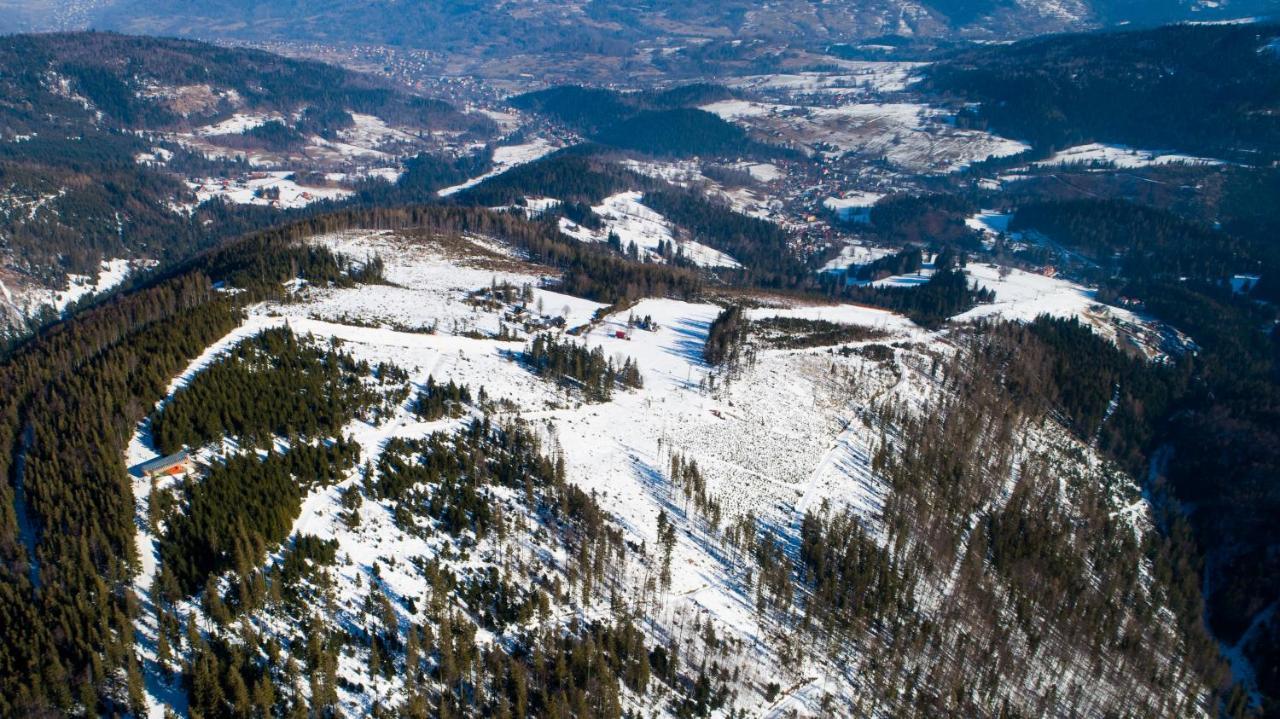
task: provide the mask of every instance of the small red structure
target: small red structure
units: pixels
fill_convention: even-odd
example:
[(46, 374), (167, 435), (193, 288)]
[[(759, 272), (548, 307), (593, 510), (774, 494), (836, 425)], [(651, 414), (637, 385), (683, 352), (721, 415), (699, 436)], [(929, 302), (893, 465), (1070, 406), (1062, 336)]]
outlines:
[(623, 330), (615, 330), (615, 337), (619, 339), (625, 339), (629, 340), (630, 338), (627, 332)]
[(167, 456), (157, 458), (140, 464), (136, 468), (142, 475), (152, 478), (157, 478), (167, 476), (178, 476), (185, 475), (192, 471), (193, 463), (188, 453), (184, 450)]

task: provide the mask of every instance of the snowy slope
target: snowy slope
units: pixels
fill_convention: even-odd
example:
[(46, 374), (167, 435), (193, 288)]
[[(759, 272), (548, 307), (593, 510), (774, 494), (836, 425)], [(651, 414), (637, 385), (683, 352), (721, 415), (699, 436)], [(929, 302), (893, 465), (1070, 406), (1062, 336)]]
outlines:
[(739, 263), (728, 255), (696, 241), (681, 238), (676, 228), (659, 213), (641, 203), (643, 193), (636, 191), (628, 191), (606, 197), (601, 204), (592, 208), (593, 212), (603, 220), (603, 228), (591, 229), (576, 224), (566, 218), (560, 218), (560, 231), (584, 242), (606, 242), (611, 233), (617, 235), (624, 249), (633, 243), (641, 250), (651, 252), (656, 258), (659, 243), (672, 243), (687, 259), (701, 266), (714, 267), (740, 267)]
[[(806, 512), (850, 512), (875, 542), (885, 546), (891, 534), (882, 521), (893, 490), (873, 460), (894, 435), (884, 418), (895, 413), (926, 413), (945, 392), (929, 365), (956, 352), (945, 331), (929, 333), (894, 313), (855, 305), (754, 307), (748, 318), (791, 317), (865, 326), (884, 334), (875, 340), (796, 350), (758, 348), (751, 361), (732, 369), (709, 367), (701, 354), (710, 326), (721, 306), (652, 297), (600, 318), (601, 305), (541, 288), (550, 271), (525, 263), (485, 238), (439, 240), (381, 231), (352, 231), (313, 240), (352, 258), (382, 257), (392, 284), (334, 288), (297, 285), (291, 303), (253, 306), (245, 323), (197, 357), (169, 388), (170, 394), (236, 342), (266, 327), (288, 325), (297, 333), (341, 340), (343, 350), (371, 363), (391, 362), (407, 370), (411, 386), (422, 387), (428, 377), (480, 387), (504, 406), (499, 418), (523, 422), (565, 458), (568, 481), (593, 495), (631, 545), (656, 548), (658, 515), (664, 511), (677, 527), (670, 586), (657, 591), (646, 610), (645, 634), (677, 643), (688, 658), (715, 656), (698, 633), (681, 631), (689, 623), (705, 624), (736, 649), (732, 707), (755, 716), (829, 716), (833, 705), (841, 716), (859, 705), (861, 644), (849, 646), (840, 662), (815, 650), (788, 664), (781, 657), (788, 629), (773, 614), (760, 612), (746, 572), (752, 561), (722, 542), (721, 529), (750, 515), (789, 546), (796, 542)], [(363, 482), (359, 469), (337, 485), (307, 495), (293, 532), (337, 540), (332, 623), (357, 628), (366, 620), (362, 603), (372, 582), (393, 598), (422, 598), (427, 588), (418, 566), (436, 558), (463, 569), (533, 560), (558, 576), (572, 560), (529, 534), (481, 542), (467, 559), (448, 554), (448, 541), (408, 533), (396, 522), (392, 504), (366, 497), (356, 527), (339, 520), (342, 496)], [(516, 357), (525, 343), (494, 340), (512, 308), (479, 306), (471, 298), (501, 283), (530, 286), (540, 316), (564, 315), (573, 341), (600, 348), (609, 359), (638, 362), (644, 388), (617, 391), (609, 402), (586, 405), (578, 392), (537, 379)], [(135, 585), (144, 604), (138, 631), (152, 716), (185, 708), (180, 686), (163, 681), (154, 662), (155, 625), (147, 600), (155, 570), (154, 538), (146, 524), (149, 483), (134, 477), (143, 571)], [(1003, 303), (973, 311), (973, 317), (996, 314), (1025, 319), (1043, 311), (1086, 312), (1089, 298), (1068, 284), (1020, 272), (1006, 278)], [(456, 428), (461, 420), (420, 421), (405, 404), (385, 422), (352, 421), (343, 431), (362, 447), (362, 461), (375, 465), (389, 440)], [(403, 689), (403, 677), (371, 676), (362, 653), (343, 653), (341, 707), (350, 715), (367, 715), (375, 702), (393, 702)], [(1084, 469), (1101, 472), (1097, 456), (1052, 424), (1027, 430), (1021, 457), (1085, 455)], [(696, 460), (719, 511), (716, 527), (673, 483), (669, 469), (675, 455)], [(942, 612), (954, 581), (954, 572), (918, 588), (921, 611)], [(653, 565), (638, 556), (618, 568), (634, 595), (648, 597)], [(551, 621), (607, 617), (607, 601), (557, 605)], [(1129, 491), (1115, 500), (1116, 510), (1132, 514), (1135, 532), (1149, 528), (1145, 509)], [(624, 705), (645, 715), (673, 716), (672, 705), (628, 695)], [(129, 466), (154, 456), (144, 422), (129, 445)], [(1070, 656), (1057, 665), (1065, 681), (1078, 685), (1088, 677), (1085, 659)], [(286, 638), (291, 630), (285, 618), (268, 614), (253, 618), (258, 630)], [(513, 493), (496, 493), (496, 502), (538, 527)], [(1121, 687), (1104, 680), (1088, 702), (1114, 701)], [(971, 275), (1000, 289), (999, 278), (971, 265)], [(417, 621), (409, 603), (396, 604), (404, 622)], [(1030, 685), (1011, 688), (1015, 697), (1035, 697)], [(501, 640), (481, 631), (478, 643)], [(784, 690), (765, 696), (771, 682)], [(887, 703), (873, 715), (888, 716)]]
[(529, 142), (517, 145), (500, 146), (493, 150), (492, 160), (493, 168), (484, 174), (457, 185), (438, 190), (438, 194), (443, 198), (479, 184), (485, 180), (503, 173), (514, 167), (534, 161), (558, 149), (558, 146), (542, 138), (538, 138)]
[(196, 196), (198, 204), (217, 197), (231, 203), (288, 208), (297, 208), (322, 200), (343, 198), (352, 195), (350, 190), (328, 187), (304, 187), (290, 179), (293, 173), (286, 171), (265, 172), (234, 180), (226, 180), (218, 178), (205, 178), (186, 182)]

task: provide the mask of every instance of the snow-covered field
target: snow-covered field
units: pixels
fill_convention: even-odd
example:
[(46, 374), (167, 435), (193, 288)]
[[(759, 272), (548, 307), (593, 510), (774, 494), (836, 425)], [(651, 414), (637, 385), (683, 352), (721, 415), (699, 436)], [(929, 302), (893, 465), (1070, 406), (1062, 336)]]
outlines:
[(855, 266), (867, 264), (879, 258), (894, 254), (894, 249), (866, 245), (860, 242), (853, 241), (841, 247), (839, 255), (826, 262), (821, 269), (822, 272), (834, 272), (843, 271)]
[(341, 199), (352, 194), (350, 190), (334, 187), (311, 187), (301, 186), (291, 179), (293, 173), (286, 171), (260, 172), (237, 179), (205, 178), (187, 182), (188, 186), (195, 192), (198, 204), (214, 198), (220, 198), (231, 203), (296, 208), (325, 199)]
[(155, 263), (143, 260), (130, 260), (118, 258), (102, 261), (97, 276), (72, 274), (67, 276), (68, 288), (58, 290), (29, 286), (11, 287), (0, 279), (0, 293), (7, 309), (17, 317), (27, 317), (46, 306), (60, 313), (76, 302), (87, 297), (109, 291), (122, 283), (136, 268), (148, 266)]
[[(697, 162), (688, 160), (666, 161), (640, 161), (633, 159), (625, 159), (622, 164), (637, 173), (663, 180), (681, 187), (696, 187), (706, 194), (723, 199), (737, 212), (768, 221), (779, 221), (783, 203), (781, 199), (759, 188), (747, 187), (727, 188), (705, 176)], [(773, 182), (783, 177), (782, 169), (771, 163), (741, 163), (740, 168), (745, 170), (758, 182)]]
[(463, 183), (439, 190), (438, 194), (443, 197), (451, 195), (476, 185), (485, 180), (503, 173), (514, 167), (534, 161), (561, 148), (546, 139), (537, 138), (532, 141), (517, 145), (510, 145), (498, 147), (493, 150), (492, 169), (482, 175), (470, 179)]
[(780, 114), (798, 109), (792, 106), (744, 100), (733, 99), (719, 101), (701, 106), (702, 110), (713, 113), (723, 119), (732, 121), (747, 118), (771, 116)]
[(381, 179), (393, 184), (398, 181), (404, 173), (402, 169), (395, 167), (372, 167), (370, 168), (361, 168), (354, 172), (334, 172), (324, 174), (327, 180), (335, 182), (353, 182), (365, 179)]
[(569, 328), (585, 325), (603, 304), (541, 288), (547, 276), (544, 272), (530, 272), (532, 267), (511, 262), (509, 257), (498, 253), (475, 253), (470, 261), (461, 261), (432, 243), (414, 243), (395, 233), (356, 231), (321, 236), (315, 242), (357, 260), (376, 255), (386, 260), (388, 285), (367, 285), (356, 292), (313, 289), (307, 304), (288, 308), (291, 315), (340, 321), (347, 317), (405, 327), (421, 328), (432, 323), (441, 331), (456, 334), (473, 331), (491, 335), (499, 331), (499, 316), (459, 301), (466, 292), (505, 282), (518, 286), (531, 284), (534, 306), (542, 305), (544, 314), (563, 318)]
[(197, 135), (208, 137), (223, 135), (231, 135), (240, 134), (273, 121), (284, 121), (283, 116), (276, 114), (257, 114), (237, 113), (220, 122), (200, 127), (195, 130)]
[(905, 171), (944, 174), (962, 169), (973, 162), (1016, 154), (1030, 147), (1021, 142), (978, 131), (956, 128), (949, 112), (914, 102), (880, 102), (858, 101), (828, 106), (810, 106), (736, 99), (707, 104), (701, 108), (721, 117), (806, 146), (822, 145), (835, 150), (824, 150), (829, 158), (852, 152), (870, 158), (882, 157)]
[(824, 207), (836, 213), (842, 221), (870, 222), (870, 208), (885, 195), (881, 193), (858, 191), (849, 191), (838, 197), (827, 197), (822, 203)]
[(601, 204), (592, 208), (594, 213), (603, 220), (603, 228), (593, 229), (581, 226), (565, 218), (560, 218), (560, 228), (565, 234), (585, 242), (606, 242), (612, 232), (618, 237), (624, 250), (633, 242), (642, 251), (647, 251), (657, 257), (657, 251), (660, 243), (671, 243), (688, 259), (701, 266), (714, 267), (740, 267), (739, 263), (728, 255), (696, 241), (679, 238), (675, 229), (662, 215), (641, 203), (643, 193), (636, 191), (628, 191), (606, 197)]
[(884, 342), (925, 339), (925, 331), (906, 317), (884, 309), (854, 304), (837, 304), (833, 305), (802, 305), (779, 307), (760, 307), (750, 309), (747, 314), (753, 320), (777, 317), (816, 320), (867, 327), (882, 332), (885, 336), (875, 341)]
[(132, 271), (133, 265), (129, 260), (116, 258), (102, 261), (97, 276), (75, 275), (69, 276), (69, 288), (55, 293), (53, 303), (54, 307), (60, 310), (85, 297), (108, 291), (123, 282)]
[(772, 182), (782, 177), (783, 173), (775, 164), (769, 163), (747, 163), (744, 169), (755, 179), (762, 182)]
[(413, 143), (418, 139), (413, 133), (392, 126), (377, 116), (359, 113), (352, 113), (353, 125), (349, 128), (339, 131), (338, 135), (345, 142), (360, 147), (379, 148), (388, 143), (400, 142), (405, 143)]
[(1082, 165), (1087, 166), (1096, 165), (1113, 166), (1119, 169), (1132, 169), (1157, 165), (1174, 164), (1201, 165), (1221, 165), (1221, 161), (1209, 158), (1199, 157), (1178, 153), (1138, 149), (1120, 145), (1112, 145), (1097, 143), (1091, 143), (1071, 147), (1057, 152), (1046, 160), (1034, 164), (1038, 166)]
[(839, 61), (842, 70), (835, 72), (806, 72), (748, 76), (734, 80), (728, 84), (737, 89), (758, 91), (763, 90), (796, 93), (823, 93), (835, 95), (853, 95), (902, 91), (911, 83), (918, 69), (927, 63), (906, 62)]
[(1065, 279), (1010, 268), (1006, 277), (993, 265), (972, 262), (965, 268), (970, 280), (997, 292), (994, 303), (979, 305), (953, 319), (958, 322), (990, 317), (1026, 322), (1042, 315), (1063, 318), (1075, 318), (1088, 325), (1098, 334), (1110, 339), (1122, 348), (1131, 348), (1149, 359), (1156, 359), (1165, 354), (1184, 350), (1192, 346), (1189, 340), (1171, 328), (1149, 317), (1125, 308), (1102, 303), (1096, 299), (1096, 290)]
[(982, 210), (964, 221), (967, 226), (989, 236), (999, 235), (1007, 232), (1012, 215), (1011, 213), (1004, 213), (992, 210)]

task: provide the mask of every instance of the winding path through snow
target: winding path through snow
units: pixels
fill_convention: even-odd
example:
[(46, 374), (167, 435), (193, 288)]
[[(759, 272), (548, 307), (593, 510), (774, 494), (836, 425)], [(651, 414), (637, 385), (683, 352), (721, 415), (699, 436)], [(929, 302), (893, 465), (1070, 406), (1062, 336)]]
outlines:
[[(183, 716), (187, 715), (187, 697), (176, 674), (167, 677), (158, 657), (157, 642), (159, 623), (156, 604), (151, 592), (159, 566), (158, 545), (148, 519), (150, 506), (151, 482), (137, 469), (137, 465), (159, 455), (152, 441), (149, 417), (140, 422), (129, 443), (125, 459), (130, 473), (135, 503), (135, 535), (140, 567), (132, 587), (140, 602), (140, 612), (135, 625), (135, 642), (141, 655), (148, 719), (164, 719), (166, 707)], [(263, 330), (284, 324), (284, 319), (254, 315), (204, 350), (166, 388), (165, 397), (156, 404), (154, 409), (159, 409), (172, 398), (175, 392), (189, 383), (193, 377), (242, 340)]]
[[(135, 624), (135, 641), (142, 660), (149, 719), (163, 719), (166, 707), (185, 717), (188, 702), (178, 678), (167, 678), (159, 661), (157, 647), (158, 617), (152, 591), (159, 565), (159, 547), (148, 521), (152, 483), (136, 469), (137, 465), (160, 455), (152, 440), (149, 417), (138, 424), (126, 451), (126, 464), (129, 468), (135, 500), (135, 538), (139, 559), (139, 571), (132, 585), (142, 608)], [(439, 353), (426, 374), (434, 373), (445, 355), (493, 353), (501, 351), (502, 343), (456, 336), (404, 332), (387, 329), (355, 326), (311, 319), (268, 315), (256, 308), (243, 323), (209, 346), (169, 383), (164, 396), (152, 410), (161, 408), (199, 373), (240, 342), (265, 330), (288, 325), (296, 332), (336, 338), (355, 343), (370, 343), (385, 347), (435, 350)], [(368, 457), (376, 456), (386, 440), (393, 436), (422, 436), (430, 423), (412, 421), (401, 415), (396, 422), (378, 427), (361, 423), (351, 432)]]

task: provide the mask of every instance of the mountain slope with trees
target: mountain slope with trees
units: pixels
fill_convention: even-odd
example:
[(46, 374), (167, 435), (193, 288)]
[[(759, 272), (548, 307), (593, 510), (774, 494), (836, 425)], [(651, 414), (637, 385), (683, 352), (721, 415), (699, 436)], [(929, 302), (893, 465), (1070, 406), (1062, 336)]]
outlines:
[[(330, 136), (352, 125), (354, 112), (425, 129), (486, 135), (494, 126), (486, 117), (461, 113), (445, 102), (410, 95), (375, 78), (315, 62), (293, 60), (261, 51), (222, 47), (186, 40), (148, 38), (105, 33), (0, 36), (0, 239), (5, 244), (0, 266), (13, 272), (5, 280), (12, 291), (25, 284), (62, 290), (70, 273), (96, 277), (101, 260), (116, 258), (174, 262), (218, 241), (322, 208), (290, 210), (213, 201), (199, 206), (186, 178), (246, 174), (250, 168), (233, 157), (210, 156), (174, 138), (240, 115), (286, 118), (234, 133), (206, 138), (231, 154), (249, 148), (295, 148), (312, 136)], [(428, 193), (414, 188), (433, 172), (416, 162), (395, 199), (420, 202)], [(392, 193), (380, 187), (381, 200)]]
[(960, 121), (1026, 140), (1042, 148), (1060, 148), (1090, 142), (1120, 143), (1148, 149), (1173, 150), (1265, 166), (1280, 155), (1280, 52), (1275, 51), (1280, 24), (1245, 23), (1236, 25), (1177, 25), (1154, 29), (1043, 37), (1006, 45), (983, 46), (960, 52), (928, 69), (927, 88), (981, 105), (961, 114)]

